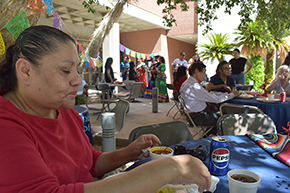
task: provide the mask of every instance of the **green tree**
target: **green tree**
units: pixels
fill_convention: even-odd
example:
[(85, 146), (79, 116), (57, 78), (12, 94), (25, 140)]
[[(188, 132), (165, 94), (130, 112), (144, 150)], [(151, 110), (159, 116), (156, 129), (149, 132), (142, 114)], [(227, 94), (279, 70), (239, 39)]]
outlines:
[[(254, 19), (261, 21), (265, 21), (272, 36), (276, 38), (279, 37), (287, 31), (290, 27), (290, 19), (289, 21), (290, 13), (290, 0), (201, 0), (196, 8), (196, 11), (199, 17), (200, 22), (199, 23), (200, 26), (205, 26), (203, 33), (207, 33), (210, 30), (212, 30), (211, 22), (218, 18), (216, 14), (217, 10), (224, 8), (224, 12), (231, 15), (231, 10), (235, 7), (239, 7), (240, 11), (239, 10), (238, 14), (241, 18), (240, 26), (245, 26)], [(254, 18), (253, 16), (257, 16)]]
[(230, 43), (228, 43), (229, 39), (229, 35), (227, 34), (217, 33), (213, 33), (207, 36), (210, 41), (210, 43), (211, 44), (201, 43), (197, 45), (199, 52), (199, 54), (203, 61), (204, 60), (209, 60), (212, 64), (215, 59), (219, 60), (217, 61), (221, 61), (224, 59), (224, 55), (231, 55), (234, 45)]
[(268, 52), (268, 47), (269, 49), (272, 45), (271, 43), (272, 41), (270, 32), (267, 30), (267, 26), (262, 22), (250, 22), (248, 25), (244, 26), (240, 26), (235, 33), (239, 36), (234, 40), (237, 41), (237, 46), (242, 46), (241, 54), (242, 54), (246, 56), (251, 56), (247, 59), (253, 64), (253, 69), (246, 76), (246, 82), (247, 84), (250, 80), (254, 80), (254, 89), (256, 90), (263, 84), (265, 79), (264, 64), (262, 61), (262, 55), (266, 55)]

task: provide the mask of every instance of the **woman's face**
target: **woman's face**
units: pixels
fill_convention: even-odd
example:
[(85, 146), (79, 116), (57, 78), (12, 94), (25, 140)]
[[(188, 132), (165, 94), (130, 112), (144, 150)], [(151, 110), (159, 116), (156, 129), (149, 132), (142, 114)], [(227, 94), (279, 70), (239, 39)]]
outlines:
[(233, 57), (237, 59), (240, 57), (240, 53), (236, 51), (233, 51)]
[(278, 75), (283, 77), (280, 78), (284, 79), (289, 77), (289, 72), (287, 68), (285, 68), (281, 67), (283, 68), (279, 69)]
[(58, 51), (55, 53), (44, 57), (38, 62), (40, 63), (39, 67), (33, 68), (31, 78), (31, 86), (29, 86), (29, 92), (34, 94), (30, 96), (33, 104), (44, 109), (70, 109), (74, 107), (78, 89), (82, 82), (80, 75), (78, 74), (78, 70), (80, 63), (76, 47), (72, 42), (60, 45)]
[(192, 57), (194, 61), (198, 61), (199, 60), (199, 56), (197, 55), (195, 55)]

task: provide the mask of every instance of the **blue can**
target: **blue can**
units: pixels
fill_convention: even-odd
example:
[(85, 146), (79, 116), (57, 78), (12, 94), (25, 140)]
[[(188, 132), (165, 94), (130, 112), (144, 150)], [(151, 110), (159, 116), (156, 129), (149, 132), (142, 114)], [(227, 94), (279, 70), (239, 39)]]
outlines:
[(227, 174), (228, 170), (230, 155), (230, 147), (228, 138), (219, 136), (215, 136), (214, 138), (213, 136), (210, 146), (210, 154), (209, 167), (209, 171), (214, 175), (223, 175)]

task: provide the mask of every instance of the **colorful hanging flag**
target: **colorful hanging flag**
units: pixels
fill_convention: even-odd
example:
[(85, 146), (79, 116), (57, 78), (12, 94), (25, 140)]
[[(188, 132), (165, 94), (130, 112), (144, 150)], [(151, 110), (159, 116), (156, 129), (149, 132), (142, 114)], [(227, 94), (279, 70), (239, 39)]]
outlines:
[(90, 62), (90, 57), (86, 54), (84, 53), (86, 52), (82, 52), (82, 59), (87, 62)]
[(90, 67), (90, 63), (87, 61), (85, 61), (85, 66)]
[(129, 48), (125, 48), (125, 54), (129, 56), (131, 51)]
[(137, 52), (137, 58), (141, 58), (141, 53)]
[(136, 52), (132, 50), (131, 51), (130, 56), (135, 58), (136, 56)]
[(98, 58), (100, 53), (98, 52), (94, 57), (94, 58)]
[(4, 55), (5, 53), (5, 44), (0, 30), (0, 55)]
[(154, 56), (158, 56), (158, 53), (154, 53)]
[(90, 57), (90, 68), (96, 69), (94, 68), (96, 68), (96, 64), (92, 57)]
[(53, 4), (51, 0), (44, 0), (45, 4), (47, 5), (47, 9), (46, 9), (48, 16), (51, 16), (53, 9)]
[(18, 15), (11, 21), (6, 25), (7, 30), (13, 35), (16, 40), (18, 37), (26, 28), (30, 27), (30, 26), (29, 22), (25, 13), (25, 11), (23, 11)]
[(146, 57), (146, 54), (142, 53), (141, 52), (141, 56), (145, 61)]
[(63, 21), (57, 12), (58, 11), (55, 11), (54, 16), (53, 27), (54, 27), (62, 31), (63, 31), (63, 27), (64, 23)]
[(154, 57), (154, 54), (150, 54), (150, 56), (153, 60)]
[(99, 68), (103, 66), (103, 62), (101, 58), (96, 58), (96, 62), (97, 68)]
[(80, 50), (84, 52), (84, 49), (76, 39), (75, 40), (78, 45), (80, 49)]
[(38, 11), (42, 13), (45, 13), (46, 9), (47, 11), (47, 6), (45, 2), (42, 0), (30, 0), (26, 6), (26, 8), (30, 9), (34, 11)]
[(151, 60), (150, 54), (146, 54), (146, 58), (147, 60)]
[(120, 46), (120, 51), (123, 52), (125, 51), (125, 45), (124, 47), (121, 43)]

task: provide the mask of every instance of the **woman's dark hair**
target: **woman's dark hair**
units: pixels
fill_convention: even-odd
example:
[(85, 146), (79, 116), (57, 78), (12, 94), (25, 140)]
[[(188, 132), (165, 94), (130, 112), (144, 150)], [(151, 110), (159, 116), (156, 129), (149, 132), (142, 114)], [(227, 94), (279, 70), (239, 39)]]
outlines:
[(135, 66), (135, 64), (132, 60), (130, 63), (130, 70), (133, 70)]
[(180, 66), (179, 68), (178, 66), (177, 72), (175, 76), (175, 78), (173, 82), (174, 85), (176, 81), (178, 81), (179, 78), (185, 76), (186, 76), (187, 72), (187, 68), (184, 66)]
[(105, 64), (105, 69), (111, 68), (110, 67), (113, 62), (113, 59), (110, 57), (108, 57)]
[(224, 67), (222, 66), (229, 63), (226, 61), (221, 61), (218, 65), (216, 70), (216, 74), (219, 74), (219, 69), (222, 69)]
[(26, 29), (20, 34), (15, 43), (15, 44), (9, 47), (6, 52), (6, 56), (5, 60), (1, 63), (0, 68), (0, 90), (2, 94), (14, 90), (17, 86), (17, 81), (15, 65), (19, 58), (24, 58), (30, 62), (36, 67), (40, 65), (39, 61), (45, 56), (57, 53), (59, 48), (59, 44), (66, 44), (70, 42), (75, 43), (74, 39), (68, 35), (61, 31), (53, 27), (45, 26), (33, 26)]
[(207, 67), (201, 62), (195, 62), (191, 65), (190, 66), (188, 70), (190, 75), (191, 76), (195, 74), (195, 69), (198, 69), (199, 72), (202, 72), (203, 69)]
[(236, 48), (237, 49), (232, 50), (237, 52), (240, 53), (240, 50)]
[(164, 57), (160, 56), (159, 58), (160, 62), (165, 64), (165, 60)]

